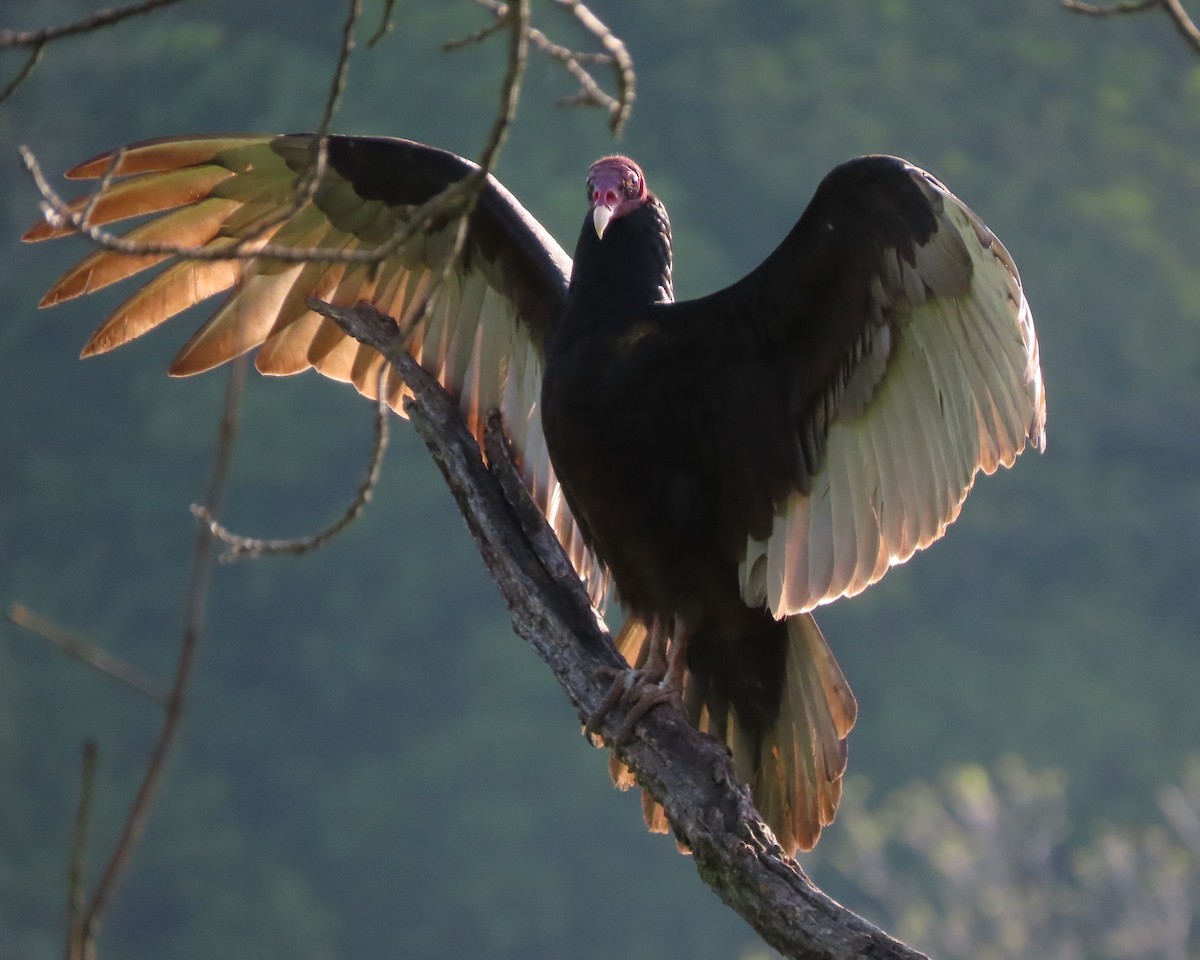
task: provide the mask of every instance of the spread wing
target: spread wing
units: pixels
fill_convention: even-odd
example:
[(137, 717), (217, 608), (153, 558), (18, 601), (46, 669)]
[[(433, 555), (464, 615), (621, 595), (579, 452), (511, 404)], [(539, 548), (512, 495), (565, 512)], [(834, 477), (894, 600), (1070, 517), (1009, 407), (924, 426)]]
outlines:
[(783, 425), (758, 453), (758, 469), (741, 471), (757, 484), (742, 509), (745, 551), (739, 569), (743, 599), (768, 606), (777, 618), (859, 592), (939, 537), (956, 517), (977, 473), (1011, 465), (1028, 443), (1044, 450), (1046, 411), (1036, 335), (1015, 265), (1005, 248), (973, 213), (932, 176), (898, 158), (875, 156), (849, 161), (827, 175), (795, 228), (763, 264), (736, 285), (692, 304), (693, 320), (705, 316), (738, 326), (740, 339), (757, 338), (758, 359), (729, 374), (731, 390), (760, 393), (764, 382), (784, 413)]
[[(99, 196), (85, 195), (72, 204), (97, 227), (137, 217), (143, 220), (123, 236), (140, 244), (173, 244), (219, 253), (246, 239), (304, 251), (372, 251), (401, 232), (418, 206), (477, 167), (452, 153), (396, 138), (330, 137), (326, 167), (310, 200), (297, 202), (297, 178), (311, 166), (312, 137), (300, 136), (207, 136), (146, 142), (97, 157), (68, 171), (69, 179), (109, 179)], [(132, 255), (99, 248), (67, 272), (41, 300), (48, 306), (106, 287), (169, 260), (169, 265), (137, 290), (96, 329), (82, 352), (86, 357), (119, 347), (206, 298), (225, 291), (225, 300), (176, 355), (169, 372), (179, 376), (200, 373), (256, 347), (255, 366), (266, 375), (288, 375), (312, 368), (377, 399), (383, 358), (305, 306), (308, 296), (346, 306), (363, 300), (396, 319), (428, 290), (450, 255), (454, 239), (448, 223), (434, 223), (377, 264), (273, 259), (185, 259), (162, 253)], [(489, 178), (470, 220), (462, 257), (433, 296), (410, 347), (415, 357), (457, 399), (473, 433), (479, 438), (488, 409), (500, 408), (529, 490), (566, 546), (595, 599), (604, 594), (604, 574), (585, 549), (549, 464), (538, 408), (544, 341), (562, 310), (572, 263), (559, 245), (497, 180)], [(401, 414), (405, 387), (390, 369), (382, 382), (387, 401)], [(41, 223), (28, 231), (24, 240), (39, 241), (73, 233), (73, 227)]]

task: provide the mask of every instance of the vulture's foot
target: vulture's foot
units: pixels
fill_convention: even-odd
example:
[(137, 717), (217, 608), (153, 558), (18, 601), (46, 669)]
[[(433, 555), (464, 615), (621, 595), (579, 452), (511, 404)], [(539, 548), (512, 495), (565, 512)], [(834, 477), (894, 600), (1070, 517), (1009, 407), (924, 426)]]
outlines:
[(673, 683), (669, 675), (656, 682), (644, 682), (633, 687), (629, 692), (630, 706), (627, 714), (616, 737), (616, 746), (623, 746), (628, 742), (637, 723), (651, 710), (661, 704), (670, 703), (682, 710), (682, 685)]
[(672, 703), (681, 709), (685, 670), (684, 663), (685, 644), (681, 636), (668, 648), (666, 631), (657, 622), (651, 626), (650, 648), (644, 663), (636, 668), (612, 670), (613, 684), (605, 698), (588, 719), (584, 732), (590, 737), (605, 718), (619, 703), (627, 702), (627, 714), (616, 735), (614, 745), (619, 747), (627, 743), (637, 723), (652, 709), (662, 703)]
[(596, 734), (599, 726), (617, 705), (637, 688), (658, 683), (665, 676), (665, 671), (649, 672), (644, 668), (606, 668), (602, 674), (611, 677), (612, 683), (608, 692), (597, 708), (588, 717), (585, 728), (585, 735), (589, 738)]
[(682, 684), (676, 681), (663, 665), (650, 668), (645, 667), (612, 670), (613, 683), (605, 698), (587, 720), (585, 734), (591, 737), (610, 712), (624, 701), (627, 705), (627, 714), (615, 736), (614, 745), (621, 746), (627, 743), (637, 722), (658, 704), (670, 702), (680, 707), (682, 703)]

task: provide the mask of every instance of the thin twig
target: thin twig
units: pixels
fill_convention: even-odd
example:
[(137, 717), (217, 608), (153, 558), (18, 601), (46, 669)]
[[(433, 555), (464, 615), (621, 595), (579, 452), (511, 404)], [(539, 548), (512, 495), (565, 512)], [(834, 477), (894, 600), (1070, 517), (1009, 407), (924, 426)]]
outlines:
[[(212, 259), (261, 258), (272, 245), (264, 241), (281, 225), (288, 221), (315, 198), (327, 168), (329, 131), (346, 88), (349, 62), (354, 46), (354, 31), (361, 13), (361, 0), (348, 0), (348, 12), (343, 26), (338, 53), (322, 113), (310, 143), (311, 161), (296, 177), (296, 192), (288, 203), (256, 222), (247, 234), (239, 238), (232, 250), (227, 247), (219, 251), (209, 251), (233, 256), (217, 256)], [(93, 226), (89, 221), (89, 212), (106, 191), (119, 164), (124, 147), (116, 151), (108, 172), (93, 191), (86, 208), (76, 221), (73, 214), (66, 218), (79, 230), (94, 240), (99, 236), (116, 236)], [(192, 258), (196, 248), (189, 247), (174, 254), (184, 259)], [(157, 253), (163, 251), (143, 251)]]
[(142, 2), (121, 8), (101, 10), (90, 16), (64, 25), (33, 31), (0, 30), (0, 49), (27, 47), (31, 52), (24, 65), (0, 93), (0, 104), (8, 99), (28, 76), (39, 61), (46, 45), (61, 38), (89, 33), (115, 24), (123, 20), (146, 14), (163, 7), (177, 3), (181, 0), (144, 0)]
[(1062, 0), (1063, 7), (1069, 10), (1090, 16), (1103, 17), (1136, 13), (1160, 5), (1160, 0), (1133, 0), (1129, 2), (1104, 6), (1083, 2), (1079, 0)]
[(82, 34), (115, 24), (123, 20), (149, 13), (157, 9), (175, 4), (182, 0), (144, 0), (125, 7), (101, 10), (92, 15), (64, 25), (33, 31), (0, 30), (0, 48), (17, 47), (37, 47), (64, 37)]
[(1095, 17), (1107, 17), (1140, 13), (1157, 6), (1163, 9), (1182, 38), (1196, 53), (1200, 55), (1200, 29), (1184, 8), (1180, 0), (1137, 0), (1109, 5), (1097, 5), (1076, 0), (1062, 0), (1063, 7), (1073, 12)]
[(166, 704), (167, 694), (160, 684), (118, 658), (113, 656), (81, 635), (66, 629), (46, 618), (34, 613), (22, 605), (15, 605), (8, 612), (8, 618), (11, 622), (50, 643), (74, 658), (90, 666), (160, 704)]
[[(177, 734), (204, 620), (215, 539), (207, 527), (201, 525), (195, 544), (185, 604), (184, 625), (173, 683), (166, 703), (164, 719), (136, 795), (127, 813), (120, 835), (81, 922), (84, 945), (93, 943), (99, 932), (106, 909), (116, 891), (134, 848), (144, 832), (148, 816), (164, 771), (166, 760)], [(237, 429), (238, 413), (247, 367), (244, 354), (233, 362), (227, 385), (217, 444), (207, 492), (204, 503), (209, 512), (216, 512), (223, 497)]]
[(511, 4), (506, 19), (510, 31), (509, 52), (505, 76), (501, 86), (501, 103), (479, 161), (482, 174), (486, 175), (492, 171), (499, 153), (507, 138), (511, 124), (515, 120), (527, 58), (529, 6), (529, 0), (519, 0)]
[(66, 949), (66, 960), (85, 960), (85, 940), (80, 920), (84, 896), (84, 874), (90, 817), (93, 799), (98, 747), (94, 739), (84, 742), (82, 756), (80, 790), (73, 831), (68, 866), (68, 892), (67, 909), (68, 933)]
[(465, 36), (444, 41), (442, 47), (444, 52), (453, 52), (464, 47), (481, 43), (504, 28), (505, 24), (503, 17), (507, 9), (504, 4), (496, 4), (495, 14), (496, 18), (493, 22)]
[(590, 54), (577, 52), (555, 43), (539, 30), (531, 29), (530, 40), (543, 54), (562, 63), (564, 67), (580, 85), (579, 93), (559, 101), (561, 106), (598, 106), (614, 117), (621, 113), (622, 104), (604, 90), (584, 65), (585, 62), (606, 65), (614, 62), (610, 55), (601, 53)]
[[(479, 161), (477, 170), (449, 187), (438, 196), (447, 194), (456, 187), (461, 187), (463, 199), (461, 208), (454, 214), (457, 218), (451, 251), (424, 291), (397, 322), (402, 333), (401, 348), (406, 348), (408, 337), (423, 319), (433, 299), (459, 261), (465, 244), (469, 217), (505, 143), (519, 103), (521, 86), (527, 61), (527, 44), (528, 0), (518, 0), (505, 10), (505, 22), (510, 32), (509, 54), (505, 75), (501, 84), (500, 104)], [(307, 302), (309, 308), (321, 312), (322, 303), (310, 297)], [(386, 357), (389, 362), (394, 358)]]
[[(558, 104), (568, 106), (598, 106), (610, 114), (610, 126), (614, 134), (619, 136), (632, 107), (635, 78), (632, 61), (623, 43), (600, 21), (584, 7), (576, 3), (559, 3), (574, 12), (579, 20), (611, 52), (605, 53), (585, 53), (576, 51), (554, 42), (542, 31), (530, 25), (525, 28), (528, 41), (543, 54), (561, 63), (580, 85), (580, 90), (574, 95), (560, 100)], [(465, 37), (447, 42), (443, 49), (452, 50), (483, 41), (499, 29), (508, 13), (508, 3), (497, 0), (475, 0), (497, 18), (493, 24), (484, 27)], [(613, 65), (618, 89), (618, 96), (614, 97), (605, 92), (585, 64)]]
[(349, 60), (354, 48), (354, 32), (361, 13), (361, 0), (349, 0), (347, 16), (343, 24), (342, 34), (338, 57), (336, 62), (321, 119), (318, 125), (316, 135), (321, 141), (326, 138), (346, 90)]
[(1196, 53), (1200, 54), (1200, 30), (1184, 8), (1179, 0), (1161, 0), (1161, 3), (1179, 34), (1192, 48)]
[(386, 0), (381, 15), (379, 25), (376, 30), (367, 41), (367, 46), (372, 47), (385, 36), (393, 30), (393, 13), (395, 4), (395, 0)]
[(0, 92), (0, 104), (4, 103), (15, 91), (26, 78), (39, 61), (43, 52), (45, 43), (43, 42), (32, 45), (28, 56), (25, 62), (12, 79)]
[[(375, 411), (373, 441), (368, 468), (351, 502), (336, 521), (316, 533), (301, 537), (281, 539), (263, 539), (246, 537), (232, 532), (218, 522), (206, 506), (194, 503), (190, 509), (228, 549), (218, 558), (224, 563), (266, 555), (289, 554), (300, 555), (323, 547), (359, 516), (369, 502), (378, 482), (388, 442), (388, 425), (391, 412), (381, 388)], [(389, 371), (387, 365), (381, 365), (381, 377)]]
[(610, 127), (614, 136), (620, 136), (631, 112), (636, 95), (636, 76), (631, 55), (623, 42), (588, 8), (578, 0), (554, 0), (557, 5), (571, 12), (586, 30), (593, 34), (612, 57), (617, 93), (617, 107), (610, 118)]
[(88, 202), (80, 213), (81, 224), (90, 225), (97, 205), (102, 195), (110, 186), (125, 155), (125, 148), (121, 147), (114, 151), (107, 168), (101, 178), (98, 185), (89, 198)]
[(361, 0), (349, 0), (347, 17), (344, 23), (339, 50), (322, 114), (312, 139), (313, 161), (297, 178), (297, 191), (291, 202), (281, 210), (258, 225), (246, 240), (255, 240), (264, 236), (276, 225), (288, 220), (314, 199), (324, 176), (328, 160), (328, 138), (331, 125), (345, 91), (349, 61), (354, 45), (354, 31), (361, 12)]

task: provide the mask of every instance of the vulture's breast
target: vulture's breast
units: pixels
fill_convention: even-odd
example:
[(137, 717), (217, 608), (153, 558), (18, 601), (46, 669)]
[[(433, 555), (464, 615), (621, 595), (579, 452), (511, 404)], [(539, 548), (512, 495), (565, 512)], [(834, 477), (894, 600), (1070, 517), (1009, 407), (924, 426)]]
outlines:
[(736, 598), (736, 567), (745, 545), (750, 513), (770, 508), (758, 495), (743, 461), (731, 471), (730, 458), (745, 459), (736, 435), (745, 430), (722, 413), (719, 371), (712, 370), (713, 357), (681, 348), (655, 324), (652, 311), (619, 327), (594, 328), (550, 349), (543, 384), (543, 422), (551, 458), (573, 514), (578, 518), (590, 545), (610, 570), (623, 606), (643, 615), (703, 617), (716, 594)]

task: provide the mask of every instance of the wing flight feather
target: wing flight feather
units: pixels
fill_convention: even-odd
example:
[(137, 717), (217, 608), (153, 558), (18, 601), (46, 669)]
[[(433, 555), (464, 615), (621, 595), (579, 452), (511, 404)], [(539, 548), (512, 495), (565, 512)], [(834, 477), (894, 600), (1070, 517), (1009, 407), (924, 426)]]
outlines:
[[(957, 516), (976, 473), (1011, 465), (1026, 445), (1045, 448), (1045, 400), (1032, 317), (1010, 255), (979, 219), (932, 177), (895, 158), (864, 158), (854, 175), (878, 174), (867, 190), (861, 190), (854, 215), (878, 220), (876, 235), (856, 221), (856, 247), (842, 246), (828, 272), (842, 270), (871, 300), (861, 313), (866, 332), (845, 335), (852, 348), (828, 370), (825, 392), (811, 403), (810, 419), (797, 424), (797, 447), (815, 429), (826, 428), (820, 464), (777, 505), (775, 523), (766, 539), (749, 538), (740, 568), (743, 598), (768, 605), (775, 617), (792, 616), (843, 596), (854, 595), (940, 537)], [(843, 199), (819, 192), (809, 209), (818, 208), (830, 233), (845, 226), (828, 213)], [(874, 264), (868, 276), (861, 273), (861, 263)], [(923, 199), (914, 204), (913, 184)], [(865, 201), (876, 205), (864, 214)]]
[[(195, 137), (153, 141), (99, 156), (68, 171), (69, 179), (110, 179), (98, 197), (85, 195), (70, 204), (97, 226), (150, 216), (125, 234), (129, 240), (224, 252), (243, 241), (253, 250), (268, 242), (303, 251), (372, 251), (403, 229), (414, 209), (475, 168), (468, 160), (408, 140), (331, 137), (327, 165), (310, 201), (297, 203), (297, 184), (310, 156), (310, 137)], [(383, 359), (306, 306), (307, 296), (346, 306), (364, 300), (398, 320), (432, 287), (455, 244), (450, 226), (436, 223), (376, 264), (316, 261), (298, 263), (261, 257), (205, 260), (99, 250), (85, 257), (53, 286), (41, 303), (45, 307), (97, 290), (174, 259), (103, 322), (84, 347), (84, 356), (106, 352), (147, 332), (202, 300), (227, 291), (227, 298), (188, 340), (171, 366), (172, 375), (198, 374), (257, 346), (256, 367), (267, 375), (288, 375), (312, 368), (376, 398)], [(562, 499), (549, 461), (536, 404), (539, 398), (543, 343), (562, 310), (571, 264), (563, 250), (497, 181), (490, 179), (469, 222), (463, 257), (432, 296), (410, 345), (414, 356), (455, 397), (479, 440), (488, 409), (501, 409), (524, 479), (598, 601), (606, 591), (605, 573), (591, 558)], [(38, 241), (71, 234), (73, 227), (46, 223), (30, 228), (24, 239)], [(384, 387), (388, 402), (403, 416), (404, 387), (390, 370)]]

